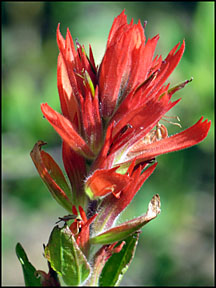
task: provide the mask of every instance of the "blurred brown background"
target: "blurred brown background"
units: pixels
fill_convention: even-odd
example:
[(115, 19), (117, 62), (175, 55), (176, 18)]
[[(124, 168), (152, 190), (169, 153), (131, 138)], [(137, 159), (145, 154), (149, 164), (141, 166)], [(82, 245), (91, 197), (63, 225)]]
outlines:
[[(2, 154), (3, 199), (2, 246), (3, 257), (2, 264), (2, 286), (23, 286), (24, 282), (21, 267), (15, 253), (15, 246), (18, 241), (23, 245), (32, 264), (38, 269), (47, 271), (47, 264), (42, 255), (42, 244), (47, 242), (51, 231), (58, 217), (65, 215), (65, 211), (54, 201), (38, 175), (29, 154), (35, 143), (40, 139), (49, 143), (45, 148), (62, 167), (60, 147), (61, 139), (43, 117), (40, 108), (40, 103), (48, 102), (51, 107), (60, 111), (56, 82), (56, 67), (58, 52), (56, 41), (56, 24), (61, 23), (61, 31), (64, 37), (68, 26), (74, 39), (78, 38), (79, 42), (87, 47), (91, 44), (97, 65), (101, 60), (105, 49), (107, 37), (114, 18), (125, 9), (129, 22), (133, 17), (136, 24), (139, 18), (141, 22), (148, 21), (145, 32), (148, 39), (159, 33), (160, 39), (156, 52), (165, 57), (175, 44), (185, 39), (186, 43), (186, 50), (180, 64), (169, 79), (172, 86), (193, 76), (194, 81), (174, 95), (174, 99), (181, 97), (181, 102), (168, 114), (180, 117), (183, 130), (192, 125), (202, 116), (213, 121), (208, 137), (200, 144), (192, 148), (159, 157), (157, 169), (144, 185), (119, 221), (127, 220), (140, 215), (146, 211), (148, 203), (155, 192), (160, 194), (162, 205), (162, 213), (143, 229), (135, 257), (121, 284), (125, 286), (213, 286), (214, 264), (214, 228), (214, 198), (213, 194), (214, 180), (213, 166), (214, 162), (214, 15), (214, 2), (59, 2), (4, 2), (2, 4)], [(169, 134), (178, 133), (180, 128), (168, 124)]]

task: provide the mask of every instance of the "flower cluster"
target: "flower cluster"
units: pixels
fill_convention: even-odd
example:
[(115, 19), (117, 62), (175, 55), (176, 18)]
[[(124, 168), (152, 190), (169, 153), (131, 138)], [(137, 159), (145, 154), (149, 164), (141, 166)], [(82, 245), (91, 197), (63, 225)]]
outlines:
[[(150, 203), (146, 214), (115, 227), (115, 220), (130, 203), (141, 186), (153, 172), (157, 164), (155, 158), (162, 154), (190, 147), (200, 142), (207, 136), (210, 126), (210, 121), (201, 119), (191, 127), (177, 134), (169, 136), (166, 126), (160, 123), (166, 117), (166, 113), (177, 104), (180, 100), (171, 101), (172, 95), (186, 85), (191, 79), (171, 88), (165, 82), (176, 67), (182, 57), (185, 47), (185, 42), (177, 44), (169, 53), (167, 57), (163, 60), (161, 56), (154, 56), (156, 46), (159, 39), (159, 35), (147, 40), (141, 22), (128, 24), (124, 10), (119, 16), (115, 18), (109, 34), (105, 54), (98, 68), (95, 63), (90, 45), (88, 56), (84, 47), (76, 41), (76, 49), (68, 29), (65, 40), (61, 34), (59, 24), (57, 30), (57, 40), (59, 51), (57, 70), (57, 82), (62, 114), (54, 110), (46, 103), (41, 105), (41, 109), (44, 116), (62, 138), (62, 156), (65, 170), (70, 182), (70, 186), (59, 167), (50, 155), (40, 148), (46, 143), (38, 140), (31, 152), (31, 156), (40, 175), (56, 200), (69, 212), (81, 217), (82, 226), (76, 219), (70, 226), (71, 231), (76, 237), (77, 243), (87, 257), (90, 245), (97, 243), (106, 245), (120, 241), (138, 230), (160, 212), (160, 201), (159, 196), (155, 195)], [(105, 248), (101, 248), (101, 253), (95, 261), (101, 258)], [(121, 251), (112, 245), (109, 250)], [(118, 247), (123, 248), (123, 244)]]

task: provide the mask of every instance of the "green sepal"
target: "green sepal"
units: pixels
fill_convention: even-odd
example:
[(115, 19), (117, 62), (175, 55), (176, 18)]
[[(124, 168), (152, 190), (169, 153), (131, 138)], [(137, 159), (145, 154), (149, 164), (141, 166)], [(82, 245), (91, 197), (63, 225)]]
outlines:
[(104, 286), (109, 287), (118, 286), (120, 282), (128, 268), (134, 256), (138, 242), (139, 237), (139, 233), (134, 233), (134, 234), (125, 239), (125, 244), (119, 253), (116, 253), (112, 255), (106, 263), (104, 267), (100, 276), (99, 282), (99, 286), (106, 287)]
[(58, 226), (55, 226), (50, 236), (49, 241), (45, 249), (45, 256), (50, 263), (53, 270), (54, 270), (60, 275), (61, 275), (65, 283), (70, 286), (78, 286), (82, 284), (88, 277), (91, 271), (91, 268), (85, 256), (78, 246), (74, 237), (68, 227), (59, 228)]
[(30, 263), (26, 254), (23, 248), (20, 243), (17, 243), (16, 248), (16, 253), (19, 260), (22, 266), (23, 274), (24, 276), (25, 286), (30, 287), (28, 286), (33, 287), (37, 286), (38, 287), (42, 287), (41, 283), (40, 282), (40, 277), (37, 277), (36, 270), (34, 266)]
[(88, 72), (87, 71), (86, 69), (84, 72), (84, 78), (87, 83), (88, 83), (91, 93), (93, 97), (95, 96), (95, 92), (94, 85)]

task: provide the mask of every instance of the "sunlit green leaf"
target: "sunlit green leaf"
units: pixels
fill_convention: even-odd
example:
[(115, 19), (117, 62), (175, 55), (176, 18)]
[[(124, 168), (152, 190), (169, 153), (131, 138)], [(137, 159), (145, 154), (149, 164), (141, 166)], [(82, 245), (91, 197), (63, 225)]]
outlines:
[(20, 243), (17, 243), (16, 248), (16, 253), (19, 260), (22, 266), (24, 277), (26, 287), (27, 286), (33, 287), (36, 286), (42, 286), (40, 282), (40, 278), (36, 277), (36, 273), (35, 275), (36, 270), (34, 266), (30, 263), (26, 254), (23, 248)]
[(123, 247), (121, 251), (118, 253), (113, 254), (109, 260), (107, 262), (102, 271), (99, 282), (100, 286), (118, 286), (123, 276), (127, 270), (134, 256), (139, 237), (139, 233), (135, 233), (124, 240), (126, 243)]
[(50, 263), (52, 268), (61, 275), (64, 281), (68, 285), (73, 286), (77, 286), (82, 284), (86, 280), (90, 273), (91, 268), (85, 256), (80, 249), (77, 244), (75, 239), (70, 231), (68, 227), (64, 228), (60, 228), (57, 226), (55, 226), (50, 236), (48, 244), (45, 249), (45, 256)]

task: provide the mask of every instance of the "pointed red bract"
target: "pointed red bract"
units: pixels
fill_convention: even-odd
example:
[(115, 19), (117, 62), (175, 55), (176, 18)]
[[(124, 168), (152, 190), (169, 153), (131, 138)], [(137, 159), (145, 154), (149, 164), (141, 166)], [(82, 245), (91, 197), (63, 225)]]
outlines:
[[(131, 181), (129, 185), (124, 189), (122, 191), (118, 200), (112, 193), (103, 199), (98, 209), (98, 216), (94, 222), (92, 229), (95, 231), (101, 231), (101, 229), (105, 230), (112, 226), (116, 219), (124, 210), (130, 203), (143, 184), (153, 172), (157, 166), (157, 162), (155, 164), (148, 168), (141, 174), (142, 169), (143, 167), (141, 166), (133, 172), (131, 176), (130, 177)], [(103, 226), (100, 224), (103, 223)]]
[(72, 149), (79, 154), (85, 157), (90, 159), (94, 157), (93, 153), (87, 144), (82, 137), (78, 134), (76, 130), (70, 121), (66, 118), (57, 112), (55, 111), (46, 103), (47, 104), (41, 104), (41, 108), (44, 115), (53, 127), (59, 134), (65, 142), (67, 142)]
[[(77, 243), (80, 248), (84, 253), (87, 256), (89, 252), (90, 242), (89, 244), (90, 230), (90, 225), (94, 220), (97, 216), (97, 214), (94, 215), (88, 219), (85, 212), (81, 206), (79, 206), (79, 211), (81, 219), (78, 217), (76, 218), (69, 228), (70, 230), (73, 234), (75, 238)], [(78, 214), (75, 206), (73, 206), (72, 210), (73, 209), (76, 216)]]
[[(99, 72), (99, 91), (101, 99), (102, 116), (106, 119), (112, 115), (118, 101), (119, 102), (133, 89), (134, 85), (139, 84), (133, 79), (136, 74), (134, 74), (132, 78), (130, 74), (133, 74), (133, 67), (136, 68), (133, 64), (132, 66), (133, 60), (139, 52), (137, 52), (142, 44), (144, 45), (144, 41), (145, 41), (143, 29), (139, 21), (139, 23), (130, 27), (128, 27), (127, 31), (120, 36), (117, 33), (117, 39), (112, 40), (113, 44), (108, 46), (101, 64)], [(144, 75), (140, 75), (140, 77), (145, 77)]]
[(71, 184), (72, 190), (72, 198), (74, 205), (81, 205), (82, 207), (86, 207), (87, 203), (87, 196), (84, 191), (82, 184), (81, 186), (80, 184), (86, 176), (87, 172), (86, 171), (86, 166), (85, 159), (81, 156), (72, 150), (72, 148), (64, 141), (63, 140), (62, 147), (62, 157), (64, 165), (65, 170), (69, 178)]
[(114, 168), (110, 169), (97, 170), (87, 179), (85, 183), (86, 187), (86, 192), (89, 196), (91, 198), (96, 198), (111, 193), (117, 198), (119, 198), (119, 194), (126, 186), (130, 184), (131, 180), (129, 176), (116, 173), (117, 167)]
[[(60, 53), (58, 58), (57, 71), (57, 83), (60, 100), (61, 105), (61, 109), (64, 116), (71, 121), (76, 128), (76, 130), (79, 130), (80, 124), (80, 113), (78, 99), (76, 98), (70, 82), (67, 69), (61, 53)], [(73, 107), (73, 109), (70, 108)]]
[(149, 144), (144, 144), (137, 147), (134, 145), (128, 153), (127, 157), (132, 159), (135, 157), (144, 161), (165, 153), (176, 151), (190, 147), (202, 141), (207, 135), (210, 128), (211, 122), (207, 120), (203, 121), (203, 116), (196, 124), (189, 128), (177, 134), (173, 135), (169, 137), (153, 143)]
[(70, 189), (60, 168), (49, 154), (43, 151), (41, 151), (41, 147), (46, 144), (46, 143), (42, 141), (38, 141), (35, 145), (33, 149), (30, 154), (33, 161), (38, 171), (40, 176), (44, 182), (47, 186), (55, 200), (67, 210), (70, 212), (72, 207), (72, 203), (70, 197), (71, 197), (70, 193)]

